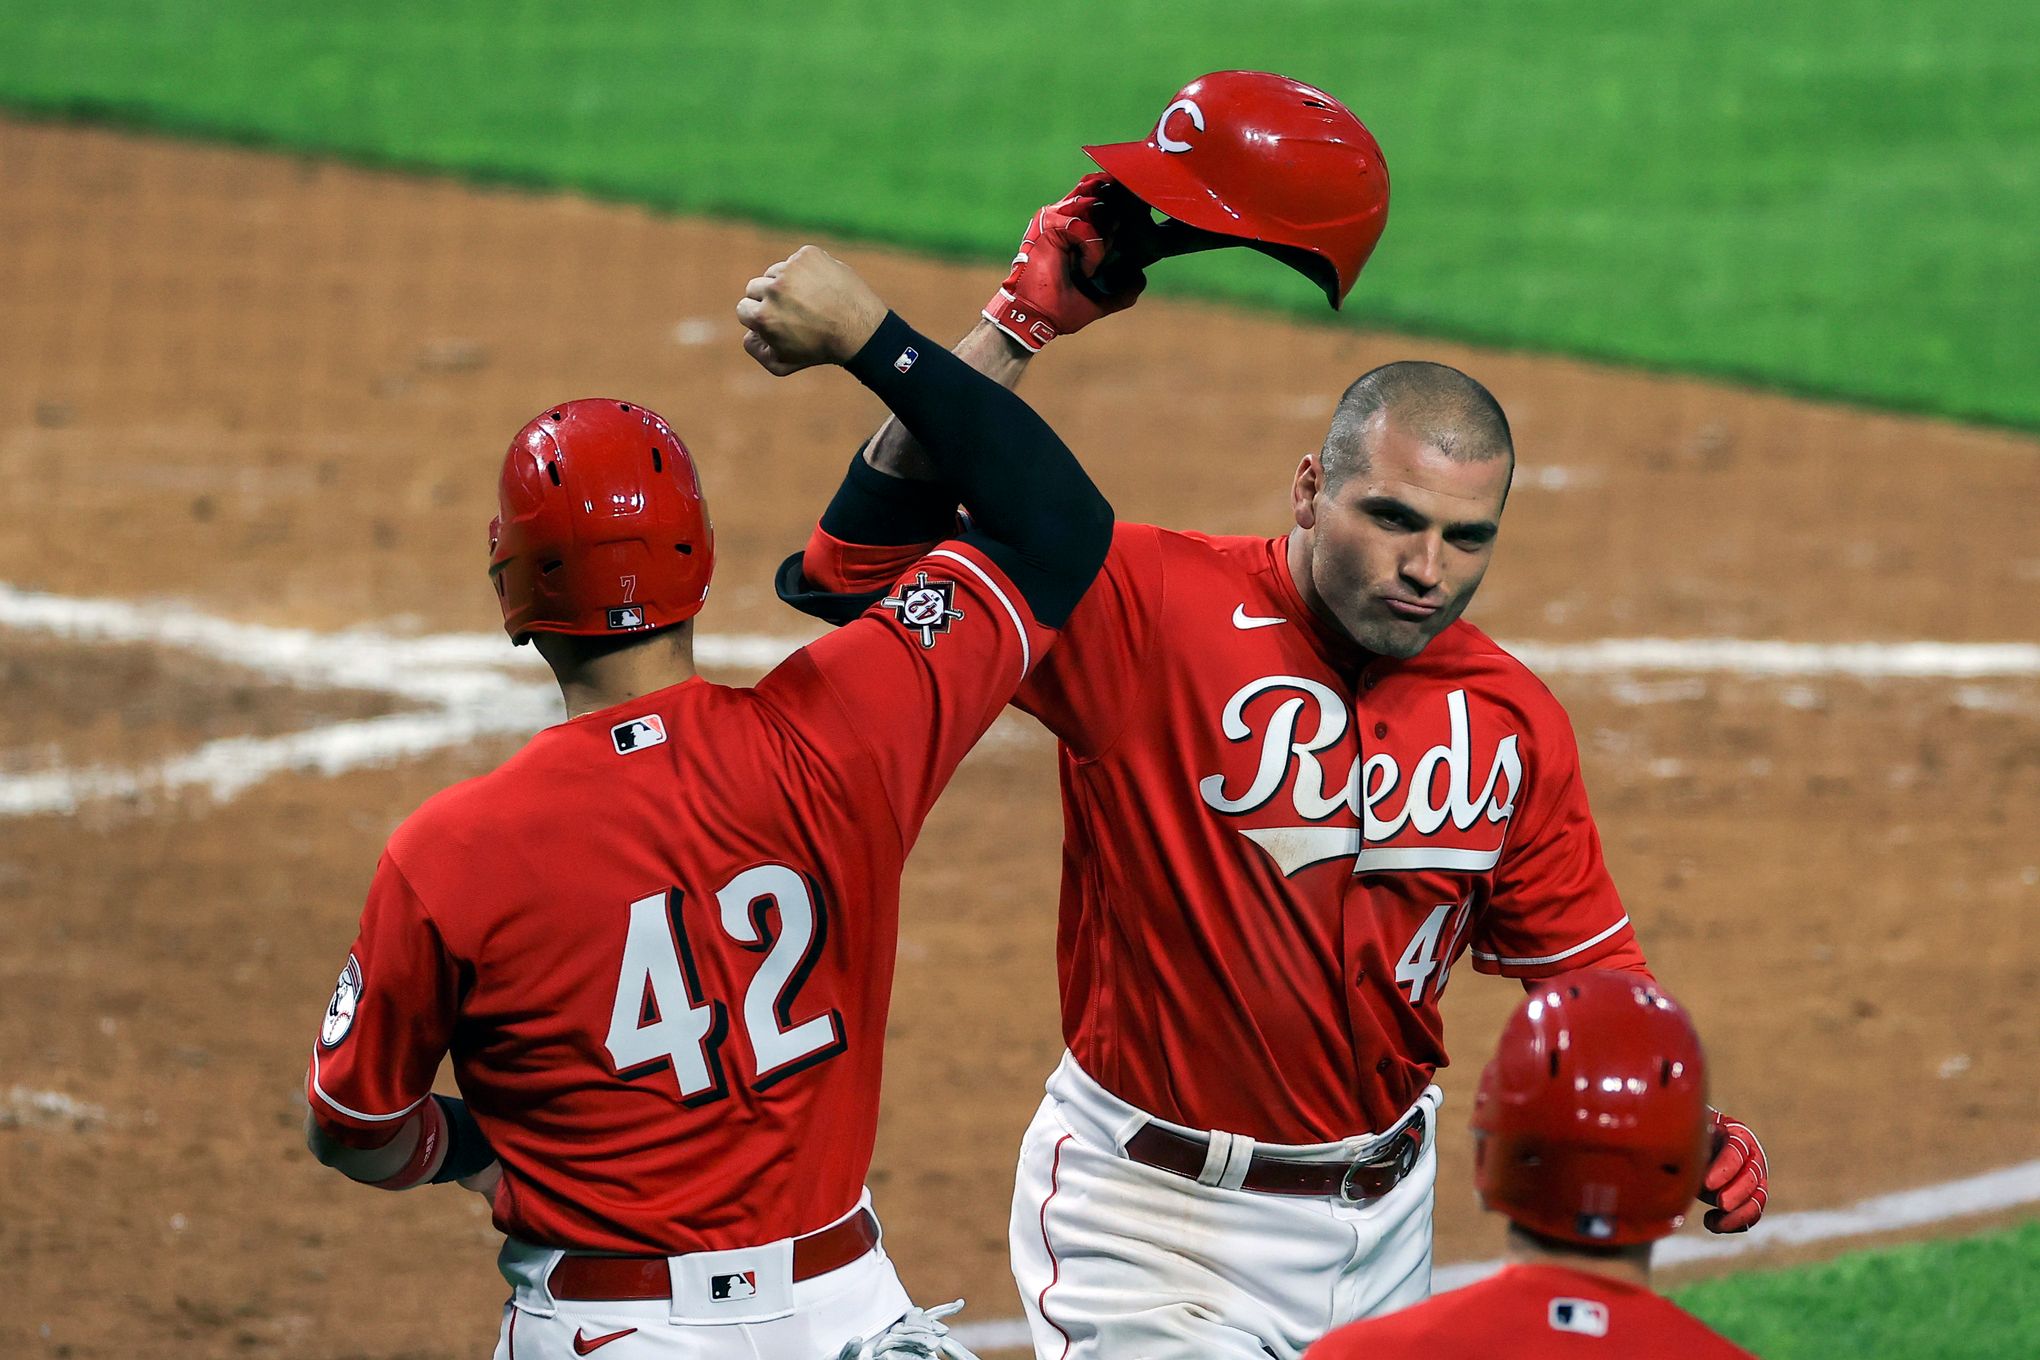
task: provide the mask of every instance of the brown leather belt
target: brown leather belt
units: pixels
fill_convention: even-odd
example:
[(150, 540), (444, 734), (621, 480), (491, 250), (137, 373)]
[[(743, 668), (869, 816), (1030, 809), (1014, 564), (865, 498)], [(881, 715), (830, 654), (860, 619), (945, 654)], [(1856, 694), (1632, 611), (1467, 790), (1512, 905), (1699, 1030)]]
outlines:
[[(1285, 1196), (1337, 1198), (1347, 1203), (1368, 1204), (1388, 1194), (1414, 1169), (1423, 1149), (1427, 1113), (1421, 1107), (1384, 1150), (1364, 1159), (1349, 1161), (1299, 1161), (1257, 1151), (1251, 1157), (1240, 1188), (1248, 1191)], [(1180, 1133), (1151, 1122), (1143, 1125), (1125, 1144), (1126, 1155), (1137, 1162), (1198, 1181), (1207, 1163), (1210, 1140), (1206, 1134)]]
[[(667, 1257), (567, 1254), (553, 1267), (547, 1283), (554, 1298), (578, 1301), (622, 1301), (666, 1299), (673, 1294)], [(793, 1239), (792, 1281), (800, 1282), (837, 1270), (863, 1257), (879, 1243), (879, 1229), (874, 1214), (862, 1207), (849, 1218), (811, 1234)]]

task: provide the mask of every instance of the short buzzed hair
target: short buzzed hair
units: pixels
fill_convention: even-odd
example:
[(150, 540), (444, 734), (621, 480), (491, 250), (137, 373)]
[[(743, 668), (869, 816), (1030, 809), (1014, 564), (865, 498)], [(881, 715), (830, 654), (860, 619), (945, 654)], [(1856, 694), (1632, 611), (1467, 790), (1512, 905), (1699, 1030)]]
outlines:
[(1482, 384), (1452, 366), (1426, 361), (1398, 361), (1372, 369), (1354, 381), (1341, 396), (1320, 454), (1320, 467), (1326, 489), (1334, 488), (1350, 474), (1367, 466), (1364, 427), (1377, 412), (1389, 410), (1399, 427), (1458, 462), (1480, 462), (1498, 458), (1509, 458), (1513, 475), (1513, 442), (1507, 419), (1499, 403)]

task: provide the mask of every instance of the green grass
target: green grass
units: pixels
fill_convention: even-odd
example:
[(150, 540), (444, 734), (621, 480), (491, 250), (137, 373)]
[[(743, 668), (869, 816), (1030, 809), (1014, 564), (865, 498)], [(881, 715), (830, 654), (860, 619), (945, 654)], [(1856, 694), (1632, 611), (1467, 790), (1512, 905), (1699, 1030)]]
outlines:
[(1739, 1275), (1690, 1286), (1675, 1293), (1677, 1301), (1736, 1342), (1767, 1360), (2025, 1360), (2040, 1355), (2040, 1221), (1980, 1236), (1855, 1253), (1821, 1265), (1790, 1270)]
[[(995, 261), (1005, 256), (1026, 213), (1084, 169), (1078, 143), (1141, 136), (1176, 85), (1225, 65), (1282, 69), (1344, 95), (1383, 139), (1397, 186), (1389, 235), (1349, 307), (1353, 321), (1707, 373), (2040, 429), (2040, 80), (2040, 7), (2027, 0), (1454, 0), (1205, 0), (976, 6), (945, 0), (604, 0), (345, 0), (309, 7), (267, 0), (20, 0), (0, 5), (0, 103), (540, 185), (562, 185), (666, 207), (813, 227)], [(1234, 253), (1169, 266), (1163, 286), (1281, 306), (1330, 321), (1303, 281), (1260, 257)]]

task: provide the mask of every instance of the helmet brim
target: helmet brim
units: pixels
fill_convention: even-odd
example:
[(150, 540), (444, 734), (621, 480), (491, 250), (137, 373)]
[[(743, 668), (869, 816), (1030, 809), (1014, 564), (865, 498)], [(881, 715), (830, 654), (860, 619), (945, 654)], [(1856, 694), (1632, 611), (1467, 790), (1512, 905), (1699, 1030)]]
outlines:
[(1331, 308), (1336, 311), (1357, 278), (1359, 266), (1346, 270), (1320, 250), (1249, 225), (1241, 212), (1149, 141), (1084, 146), (1083, 151), (1105, 172), (1147, 206), (1189, 226), (1230, 239), (1257, 250), (1296, 270), (1322, 289)]
[(1267, 239), (1248, 227), (1239, 213), (1215, 194), (1190, 171), (1146, 141), (1083, 146), (1085, 153), (1106, 173), (1154, 209), (1200, 229), (1249, 240)]

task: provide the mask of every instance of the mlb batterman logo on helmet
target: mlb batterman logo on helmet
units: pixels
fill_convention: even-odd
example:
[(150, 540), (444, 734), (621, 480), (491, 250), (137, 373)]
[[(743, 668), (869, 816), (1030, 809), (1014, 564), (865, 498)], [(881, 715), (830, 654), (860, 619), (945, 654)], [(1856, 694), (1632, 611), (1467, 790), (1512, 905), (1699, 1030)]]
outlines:
[(551, 407), (527, 424), (511, 443), (499, 480), (500, 515), (490, 524), (491, 572), (509, 634), (520, 645), (536, 632), (598, 636), (668, 627), (695, 616), (704, 601), (714, 566), (714, 538), (694, 460), (663, 418), (643, 406), (611, 399), (582, 399)]

